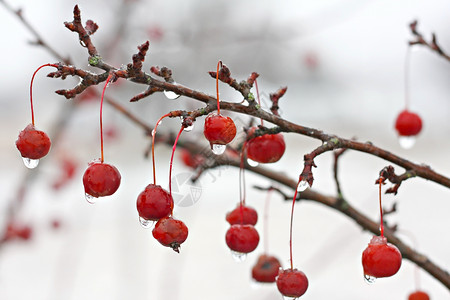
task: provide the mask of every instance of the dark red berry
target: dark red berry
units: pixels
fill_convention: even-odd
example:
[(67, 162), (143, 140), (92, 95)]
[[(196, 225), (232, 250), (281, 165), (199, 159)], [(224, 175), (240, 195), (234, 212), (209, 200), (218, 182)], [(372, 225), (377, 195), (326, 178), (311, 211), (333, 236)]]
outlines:
[(194, 155), (192, 153), (185, 149), (181, 149), (180, 151), (181, 159), (186, 166), (196, 169), (199, 164), (203, 162), (204, 159), (202, 155), (198, 154)]
[(427, 293), (426, 293), (422, 291), (417, 291), (412, 293), (411, 293), (408, 298), (408, 300), (430, 300), (430, 298)]
[(119, 187), (121, 179), (121, 176), (117, 168), (111, 165), (105, 163), (97, 162), (92, 162), (86, 170), (83, 177), (83, 182), (85, 190), (85, 193), (94, 197), (100, 197), (107, 196), (111, 195), (115, 193)]
[(215, 113), (211, 113), (205, 118), (204, 131), (204, 135), (211, 145), (215, 144), (218, 145), (225, 145), (231, 142), (234, 138), (236, 134), (236, 127), (233, 121), (230, 117), (226, 117)]
[(308, 279), (304, 273), (296, 269), (287, 269), (283, 270), (280, 270), (279, 274), (276, 280), (277, 287), (281, 294), (286, 297), (297, 298), (303, 295), (306, 291), (308, 287)]
[(238, 206), (233, 210), (226, 215), (226, 220), (230, 225), (239, 224), (245, 225), (246, 224), (254, 225), (257, 223), (258, 217), (256, 210), (251, 207), (240, 204), (238, 204)]
[(137, 199), (137, 209), (140, 217), (146, 220), (156, 221), (164, 217), (169, 216), (172, 212), (174, 204), (172, 196), (165, 190), (161, 186), (153, 184), (149, 184), (140, 194)]
[[(249, 140), (246, 147), (247, 153), (247, 157), (252, 160), (261, 163), (273, 163), (278, 161), (283, 155), (285, 151), (286, 147), (284, 139), (282, 133), (276, 134), (265, 134), (261, 136), (258, 136)], [(248, 133), (250, 135), (254, 134), (257, 128), (252, 126)]]
[(364, 251), (362, 255), (362, 262), (365, 276), (369, 276), (377, 278), (388, 277), (393, 275), (397, 273), (400, 268), (402, 261), (402, 256), (399, 250), (393, 244), (387, 243), (387, 239), (383, 236), (373, 236), (368, 246)]
[(32, 234), (33, 231), (31, 227), (27, 225), (21, 225), (14, 222), (10, 222), (7, 226), (5, 233), (2, 239), (4, 241), (9, 241), (15, 239), (29, 240), (31, 238)]
[(21, 131), (16, 142), (16, 145), (21, 154), (22, 157), (32, 159), (39, 159), (47, 155), (49, 151), (51, 146), (51, 142), (48, 136), (45, 132), (35, 129), (34, 125), (29, 124), (25, 129)]
[(400, 136), (412, 136), (416, 135), (421, 131), (422, 127), (422, 121), (420, 117), (415, 113), (413, 113), (405, 109), (398, 116), (396, 120), (395, 127), (397, 131)]
[(263, 254), (259, 256), (256, 265), (252, 269), (252, 278), (257, 281), (266, 283), (275, 282), (276, 278), (279, 273), (279, 269), (282, 267), (279, 261), (276, 257)]
[(228, 230), (226, 234), (226, 242), (229, 248), (233, 251), (241, 253), (249, 253), (255, 250), (259, 243), (259, 235), (253, 225), (246, 225), (236, 224), (231, 226)]
[(188, 235), (188, 229), (186, 225), (182, 221), (174, 219), (171, 217), (164, 217), (159, 220), (156, 224), (152, 232), (154, 238), (158, 240), (163, 246), (170, 247), (175, 251), (179, 253), (179, 248), (182, 243), (187, 239)]

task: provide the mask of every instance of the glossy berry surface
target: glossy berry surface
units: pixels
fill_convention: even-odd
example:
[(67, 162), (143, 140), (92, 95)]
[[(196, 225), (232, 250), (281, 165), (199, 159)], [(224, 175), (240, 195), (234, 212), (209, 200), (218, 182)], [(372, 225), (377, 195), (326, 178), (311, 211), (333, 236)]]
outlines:
[(233, 210), (226, 215), (226, 220), (230, 225), (239, 224), (245, 225), (246, 224), (254, 225), (257, 223), (258, 217), (256, 210), (251, 207), (239, 204), (238, 205), (234, 210)]
[(161, 186), (153, 184), (149, 184), (140, 194), (137, 199), (137, 209), (140, 217), (146, 220), (156, 221), (164, 217), (169, 216), (172, 212), (174, 204), (172, 196), (165, 190)]
[(94, 197), (100, 197), (107, 196), (111, 195), (115, 193), (119, 187), (121, 180), (121, 176), (117, 168), (111, 165), (104, 163), (98, 162), (94, 162), (89, 164), (89, 166), (86, 170), (83, 177), (83, 182), (85, 190), (85, 193), (90, 195)]
[(397, 131), (400, 136), (412, 136), (416, 135), (421, 131), (422, 127), (422, 121), (420, 117), (415, 113), (413, 113), (407, 110), (403, 110), (398, 116), (396, 120), (395, 127)]
[(23, 157), (31, 159), (39, 159), (47, 155), (49, 151), (51, 146), (51, 142), (48, 136), (45, 132), (38, 130), (30, 123), (25, 129), (21, 131), (16, 142), (16, 146)]
[(229, 248), (233, 251), (241, 253), (249, 253), (255, 250), (259, 243), (260, 238), (258, 233), (255, 228), (251, 225), (243, 225), (237, 224), (231, 226), (228, 230), (226, 234), (226, 242)]
[[(246, 147), (247, 153), (247, 157), (252, 160), (261, 163), (273, 163), (278, 161), (283, 155), (285, 151), (286, 147), (284, 139), (282, 134), (278, 133), (279, 134), (265, 134), (261, 136), (258, 136), (249, 140)], [(252, 127), (247, 134), (252, 135), (256, 131), (256, 127)]]
[(226, 117), (215, 113), (211, 113), (205, 118), (204, 131), (204, 135), (211, 145), (213, 144), (220, 145), (225, 145), (231, 142), (234, 138), (236, 134), (236, 127), (233, 121), (230, 117)]
[(371, 276), (376, 278), (387, 277), (391, 276), (397, 273), (400, 268), (402, 261), (402, 256), (399, 250), (393, 245), (387, 242), (387, 238), (380, 236), (374, 236), (371, 240), (367, 247), (364, 251), (362, 255), (362, 262), (365, 276)]
[(408, 298), (408, 300), (430, 300), (430, 298), (427, 293), (426, 293), (422, 291), (417, 291), (412, 293), (411, 293)]
[(296, 269), (286, 269), (284, 270), (280, 270), (279, 274), (276, 280), (277, 287), (281, 294), (286, 297), (296, 298), (302, 296), (306, 291), (308, 287), (308, 279), (304, 273)]
[(186, 225), (182, 221), (174, 219), (171, 217), (166, 217), (159, 220), (156, 224), (152, 232), (153, 236), (158, 242), (167, 247), (171, 247), (174, 251), (179, 252), (179, 248), (182, 243), (187, 239), (188, 235), (188, 229)]
[(252, 269), (252, 278), (258, 282), (268, 283), (275, 282), (280, 269), (281, 265), (279, 261), (276, 257), (263, 254), (258, 257), (257, 262)]

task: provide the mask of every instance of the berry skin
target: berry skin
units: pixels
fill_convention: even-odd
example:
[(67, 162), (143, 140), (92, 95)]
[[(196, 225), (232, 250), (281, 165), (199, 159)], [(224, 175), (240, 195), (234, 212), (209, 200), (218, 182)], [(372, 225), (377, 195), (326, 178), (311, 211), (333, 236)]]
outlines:
[(21, 131), (17, 140), (16, 145), (21, 154), (22, 157), (32, 159), (39, 159), (47, 155), (49, 151), (51, 146), (51, 142), (48, 136), (45, 132), (35, 129), (34, 125), (29, 124), (25, 129)]
[[(226, 221), (231, 225), (240, 224), (244, 225), (247, 224), (254, 225), (256, 224), (258, 219), (258, 215), (255, 209), (251, 208), (251, 207), (240, 204), (238, 204), (238, 206), (233, 210), (226, 215)], [(243, 216), (243, 222), (242, 220), (241, 213)], [(241, 206), (242, 208), (242, 213), (241, 210)]]
[[(247, 142), (246, 151), (247, 149), (247, 157), (252, 160), (261, 163), (273, 163), (278, 161), (283, 155), (285, 151), (286, 147), (284, 139), (282, 134), (278, 133), (279, 134), (266, 134), (253, 138)], [(257, 128), (252, 126), (248, 133), (250, 135), (254, 134)]]
[(188, 235), (188, 229), (186, 225), (182, 221), (174, 219), (171, 217), (164, 217), (159, 220), (156, 224), (152, 232), (154, 238), (158, 240), (158, 242), (167, 247), (171, 247), (175, 252), (179, 253), (179, 248), (182, 243), (187, 239)]
[(276, 257), (263, 254), (260, 255), (256, 264), (252, 269), (252, 278), (258, 282), (268, 283), (275, 282), (280, 269), (281, 265), (279, 261)]
[(225, 145), (231, 142), (234, 138), (236, 134), (236, 127), (233, 121), (230, 117), (226, 117), (216, 113), (211, 113), (205, 118), (204, 131), (204, 135), (211, 145), (215, 144), (220, 145)]
[(411, 293), (408, 298), (408, 300), (430, 300), (430, 298), (427, 293), (426, 293), (422, 291), (417, 291), (412, 293)]
[(395, 127), (397, 131), (400, 136), (412, 136), (416, 135), (421, 131), (422, 127), (422, 121), (420, 117), (415, 113), (413, 113), (405, 109), (398, 116), (396, 120)]
[(364, 251), (362, 255), (362, 262), (365, 275), (370, 276), (377, 278), (385, 277), (389, 277), (397, 273), (400, 268), (402, 261), (402, 256), (399, 250), (393, 244), (387, 243), (387, 239), (383, 236), (374, 236), (371, 240), (367, 247)]
[(111, 165), (105, 163), (97, 162), (92, 162), (86, 170), (83, 177), (83, 182), (85, 190), (85, 193), (90, 195), (94, 197), (100, 197), (107, 196), (111, 195), (115, 193), (119, 187), (121, 179), (121, 176), (117, 168)]
[(277, 287), (281, 294), (286, 297), (297, 298), (303, 295), (306, 291), (308, 287), (308, 279), (304, 273), (296, 269), (285, 269), (280, 271), (276, 280)]
[(140, 217), (146, 220), (157, 221), (162, 218), (169, 216), (172, 212), (174, 204), (172, 196), (165, 190), (161, 186), (153, 184), (149, 184), (140, 194), (137, 199), (137, 209)]
[(233, 251), (241, 253), (249, 253), (255, 250), (259, 243), (259, 235), (253, 225), (245, 225), (237, 224), (231, 226), (228, 230), (226, 234), (226, 242), (229, 248)]

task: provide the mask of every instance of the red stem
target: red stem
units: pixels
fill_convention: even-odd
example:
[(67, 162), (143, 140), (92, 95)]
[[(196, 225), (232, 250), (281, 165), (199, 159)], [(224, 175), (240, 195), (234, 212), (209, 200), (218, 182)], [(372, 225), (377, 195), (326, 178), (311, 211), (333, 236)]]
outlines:
[(297, 183), (297, 187), (296, 187), (293, 199), (291, 211), (290, 226), (290, 240), (289, 244), (290, 248), (290, 262), (291, 270), (293, 270), (293, 253), (292, 249), (293, 233), (293, 222), (294, 208), (298, 192), (298, 186), (300, 183), (300, 181), (301, 175)]
[(168, 113), (159, 118), (155, 125), (155, 126), (152, 132), (152, 157), (153, 175), (153, 180), (155, 186), (156, 184), (156, 176), (155, 157), (155, 153), (154, 149), (156, 133), (157, 128), (163, 118), (167, 117), (171, 114)]
[(172, 171), (173, 161), (174, 155), (179, 138), (185, 127), (183, 126), (181, 126), (181, 128), (175, 140), (173, 145), (171, 157), (170, 161), (169, 174), (169, 191), (171, 198), (172, 196), (172, 184), (171, 186)]
[(381, 237), (384, 237), (384, 230), (383, 217), (383, 213), (381, 197), (381, 190), (382, 182), (383, 178), (381, 176), (379, 179), (379, 197), (380, 215), (380, 233)]
[[(255, 82), (256, 93), (257, 95), (258, 105), (261, 106), (261, 104), (259, 92), (257, 81), (255, 78), (254, 84)], [(260, 117), (261, 122), (261, 126), (265, 125), (263, 123), (263, 119), (261, 118)]]
[(245, 175), (244, 161), (245, 155), (246, 142), (244, 142), (241, 152), (240, 162), (239, 175), (239, 183), (240, 203), (240, 204), (241, 225), (243, 224), (244, 220), (243, 206), (245, 205), (246, 192)]
[(32, 76), (32, 77), (30, 85), (30, 97), (31, 113), (32, 123), (33, 127), (35, 125), (34, 114), (33, 101), (32, 92), (32, 88), (35, 76), (38, 71), (42, 68), (47, 66), (51, 66), (57, 68), (58, 68), (58, 65), (54, 64), (46, 64), (42, 65), (35, 70)]
[(112, 79), (113, 73), (110, 73), (107, 78), (104, 86), (102, 91), (100, 107), (100, 130), (101, 148), (101, 163), (105, 162), (104, 161), (104, 157), (103, 134), (103, 129), (102, 114), (104, 97), (105, 91), (110, 80)]
[(217, 110), (218, 114), (220, 114), (220, 110), (219, 95), (219, 65), (221, 68), (222, 64), (222, 61), (219, 61), (217, 65), (216, 80), (216, 86), (217, 102)]

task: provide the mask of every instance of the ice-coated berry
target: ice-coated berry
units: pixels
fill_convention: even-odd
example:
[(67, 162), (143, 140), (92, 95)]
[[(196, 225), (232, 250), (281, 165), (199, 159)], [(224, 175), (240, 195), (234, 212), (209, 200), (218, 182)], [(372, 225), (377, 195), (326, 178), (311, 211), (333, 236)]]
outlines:
[(160, 243), (164, 246), (172, 248), (175, 252), (179, 252), (179, 248), (182, 243), (187, 239), (188, 235), (188, 229), (186, 225), (182, 221), (174, 219), (171, 217), (164, 217), (159, 220), (156, 224), (152, 232), (154, 238)]
[(51, 142), (48, 136), (45, 132), (38, 130), (30, 123), (25, 129), (21, 131), (16, 141), (16, 145), (22, 157), (32, 159), (39, 159), (47, 155), (49, 151), (51, 146)]
[(83, 178), (83, 182), (85, 190), (85, 193), (94, 197), (100, 197), (112, 195), (116, 192), (120, 185), (121, 180), (121, 176), (119, 172), (116, 167), (105, 163), (98, 162), (90, 163), (84, 174)]
[(400, 268), (402, 261), (402, 256), (399, 250), (393, 245), (387, 242), (386, 237), (382, 236), (373, 236), (373, 237), (367, 247), (364, 251), (362, 255), (362, 260), (364, 275), (371, 276), (376, 278), (389, 277), (397, 273)]
[(169, 216), (172, 212), (174, 204), (172, 196), (165, 190), (161, 186), (153, 184), (149, 184), (139, 195), (137, 199), (137, 209), (140, 217), (146, 220), (156, 221), (164, 217)]
[(276, 280), (277, 287), (281, 294), (286, 297), (297, 298), (303, 295), (306, 291), (308, 287), (308, 279), (304, 273), (296, 269), (287, 269), (283, 270), (280, 270), (279, 274)]
[[(282, 133), (276, 134), (266, 134), (259, 136), (253, 138), (248, 141), (246, 147), (247, 153), (247, 157), (252, 160), (261, 163), (273, 163), (278, 161), (283, 155), (285, 151), (286, 147), (284, 139)], [(252, 127), (247, 134), (252, 135), (256, 131), (256, 127)]]
[(226, 234), (226, 242), (229, 248), (233, 251), (241, 253), (249, 253), (255, 250), (259, 243), (259, 235), (253, 225), (246, 225), (236, 224), (231, 226), (228, 230)]
[(236, 127), (233, 121), (230, 117), (226, 117), (216, 113), (211, 113), (205, 118), (204, 131), (204, 135), (211, 145), (215, 144), (218, 145), (225, 145), (231, 142), (234, 138), (236, 134)]
[(266, 283), (275, 282), (280, 269), (281, 265), (279, 261), (276, 257), (264, 254), (259, 256), (256, 264), (252, 267), (252, 278), (258, 282), (262, 282)]
[(258, 217), (256, 210), (251, 207), (242, 204), (238, 204), (238, 205), (235, 209), (228, 213), (227, 213), (226, 218), (227, 222), (231, 225), (238, 224), (246, 225), (245, 224), (255, 225), (257, 223)]

